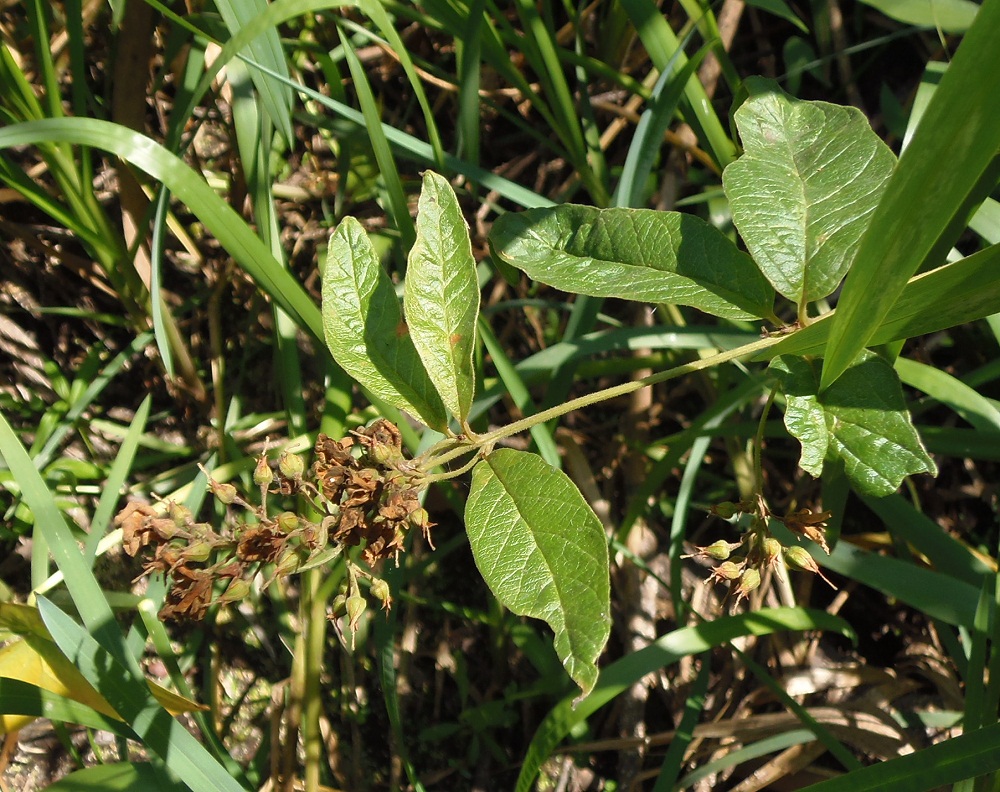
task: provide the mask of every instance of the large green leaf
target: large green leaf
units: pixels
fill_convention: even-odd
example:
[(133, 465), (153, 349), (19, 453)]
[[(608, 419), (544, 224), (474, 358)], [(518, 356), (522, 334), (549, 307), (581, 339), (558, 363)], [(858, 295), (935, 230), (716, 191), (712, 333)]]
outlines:
[(912, 25), (933, 27), (945, 32), (954, 33), (964, 32), (972, 23), (979, 8), (978, 4), (967, 0), (861, 0), (864, 4), (872, 7), (895, 20)]
[(427, 171), (424, 176), (416, 223), (417, 237), (409, 255), (404, 294), (405, 315), (413, 343), (444, 404), (461, 423), (468, 418), (474, 394), (475, 379), (473, 367), (476, 322), (480, 300), (478, 282), (468, 229), (456, 197), (449, 183), (440, 175)]
[(607, 541), (603, 526), (570, 479), (534, 454), (499, 448), (475, 466), (465, 512), (467, 530), (477, 566), (498, 600), (515, 613), (545, 620), (554, 631), (554, 644), (559, 659), (585, 695), (591, 691), (598, 676), (596, 662), (610, 634), (610, 592)]
[(800, 466), (812, 475), (819, 477), (826, 458), (840, 458), (853, 485), (863, 494), (881, 497), (893, 493), (906, 475), (924, 472), (936, 475), (936, 466), (924, 448), (907, 412), (898, 378), (892, 366), (878, 355), (864, 350), (855, 362), (834, 385), (819, 395), (819, 363), (801, 358), (777, 357), (771, 366), (780, 373), (786, 399), (785, 424), (791, 434), (800, 440), (802, 447)]
[(495, 256), (527, 273), (533, 279), (568, 292), (594, 296), (688, 305), (725, 318), (772, 317), (773, 293), (753, 262), (717, 229), (695, 216), (672, 212), (624, 208), (600, 209), (577, 205), (564, 205), (552, 208), (541, 208), (499, 217), (490, 234), (490, 243)]
[(896, 159), (889, 148), (876, 136), (860, 110), (826, 103), (792, 100), (770, 81), (754, 80), (751, 89), (755, 94), (734, 114), (746, 153), (726, 168), (723, 179), (735, 223), (752, 256), (776, 290), (797, 304), (801, 315), (806, 303), (825, 297), (835, 289), (850, 267), (862, 234), (879, 200)]
[(353, 377), (376, 396), (420, 418), (431, 428), (445, 430), (447, 423), (444, 407), (420, 360), (402, 317), (398, 298), (370, 240), (358, 221), (348, 216), (331, 236), (322, 284), (322, 319), (327, 344), (335, 360)]

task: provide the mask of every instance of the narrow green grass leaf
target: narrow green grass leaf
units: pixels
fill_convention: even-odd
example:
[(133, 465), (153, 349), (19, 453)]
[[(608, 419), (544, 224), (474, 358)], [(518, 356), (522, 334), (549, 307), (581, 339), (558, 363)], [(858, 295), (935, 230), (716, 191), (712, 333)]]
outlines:
[(489, 234), (493, 254), (525, 272), (533, 279), (568, 292), (593, 296), (688, 305), (720, 317), (741, 318), (772, 317), (773, 293), (754, 263), (717, 229), (694, 215), (641, 209), (605, 209), (569, 204), (547, 209), (537, 209), (500, 216)]
[(658, 639), (651, 645), (630, 654), (603, 669), (591, 694), (579, 703), (569, 696), (554, 707), (539, 726), (525, 755), (515, 792), (531, 792), (539, 770), (551, 753), (573, 728), (649, 673), (658, 672), (690, 655), (704, 652), (739, 637), (749, 635), (763, 636), (783, 631), (828, 630), (853, 638), (853, 630), (846, 621), (824, 612), (795, 608), (766, 608), (755, 612), (719, 618), (714, 621), (676, 630)]
[(992, 432), (1000, 432), (1000, 410), (988, 399), (946, 372), (924, 364), (904, 358), (897, 358), (894, 366), (902, 382), (923, 392), (954, 410), (957, 414), (977, 429)]
[(1000, 753), (996, 747), (1000, 742), (1000, 723), (982, 729), (966, 733), (905, 756), (881, 762), (805, 788), (809, 792), (922, 792), (947, 786), (963, 780), (1000, 770)]
[(462, 426), (467, 421), (474, 395), (475, 377), (473, 362), (480, 294), (469, 232), (456, 196), (446, 179), (429, 171), (425, 173), (418, 205), (416, 242), (410, 252), (404, 286), (404, 311), (411, 338), (427, 372), (446, 406)]
[[(268, 72), (250, 67), (249, 74), (261, 98), (261, 102), (271, 121), (287, 142), (291, 143), (294, 139), (291, 120), (293, 95), (286, 82), (274, 78), (271, 73), (276, 73), (290, 80), (287, 62), (276, 27), (270, 25), (262, 34), (250, 41), (245, 50), (255, 62), (267, 67)], [(216, 0), (215, 4), (231, 35), (235, 35), (255, 18), (261, 15), (268, 5), (267, 0)]]
[(467, 531), (477, 566), (498, 601), (515, 613), (545, 620), (553, 630), (555, 650), (571, 678), (580, 686), (583, 695), (589, 694), (598, 677), (596, 662), (609, 636), (611, 623), (608, 543), (601, 522), (569, 478), (534, 454), (499, 448), (475, 466), (465, 512)]
[(20, 680), (0, 676), (0, 701), (2, 701), (2, 712), (0, 718), (5, 723), (13, 716), (24, 716), (28, 718), (46, 718), (53, 721), (80, 725), (113, 733), (126, 738), (135, 738), (135, 734), (122, 722), (99, 713), (90, 707), (68, 698)]
[[(539, 411), (517, 367), (512, 364), (502, 345), (496, 337), (486, 320), (480, 317), (479, 324), (479, 334), (497, 372), (499, 380), (498, 387), (494, 388), (494, 394), (491, 399), (478, 401), (471, 413), (471, 417), (476, 417), (487, 409), (487, 404), (498, 399), (506, 393), (524, 416), (529, 416)], [(544, 423), (539, 423), (532, 426), (529, 431), (539, 453), (546, 462), (556, 468), (561, 467), (561, 459), (558, 446), (548, 425)]]
[[(243, 788), (228, 772), (195, 738), (156, 701), (142, 679), (141, 672), (135, 675), (110, 655), (80, 626), (45, 598), (41, 596), (38, 601), (39, 612), (54, 641), (65, 655), (108, 701), (136, 733), (146, 747), (161, 758), (166, 766), (194, 790), (211, 790), (219, 792), (243, 792)], [(113, 622), (110, 628), (118, 630)]]
[[(899, 298), (882, 318), (870, 339), (872, 346), (939, 331), (989, 316), (1000, 311), (1000, 279), (994, 276), (1000, 265), (1000, 245), (994, 245), (973, 255), (916, 277), (907, 284)], [(820, 356), (824, 354), (838, 308), (806, 327), (793, 333), (759, 354), (757, 360), (788, 354)]]
[[(1000, 74), (1000, 48), (996, 44), (996, 32), (1000, 27), (1000, 2), (986, 2), (962, 41), (908, 147), (904, 151), (860, 245), (853, 267), (845, 282), (828, 343), (820, 386), (827, 389), (851, 364), (860, 350), (869, 344), (911, 276), (920, 269), (937, 266), (941, 261), (926, 260), (933, 254), (942, 260), (974, 208), (966, 205), (971, 194), (981, 191), (980, 201), (996, 182), (990, 176), (1000, 145), (1000, 102), (996, 101), (997, 86), (996, 75)], [(937, 311), (936, 299), (924, 304), (926, 312)]]
[(804, 33), (809, 34), (809, 29), (805, 24), (784, 0), (748, 0), (748, 5), (759, 9), (792, 23)]
[(114, 154), (160, 181), (199, 218), (206, 228), (270, 297), (293, 317), (298, 325), (320, 339), (324, 338), (319, 310), (299, 283), (275, 259), (242, 218), (194, 171), (180, 159), (147, 137), (124, 127), (95, 119), (72, 118), (68, 119), (48, 119), (0, 128), (0, 148), (59, 140), (91, 146)]
[(976, 587), (985, 575), (994, 573), (990, 566), (979, 558), (970, 548), (950, 535), (939, 525), (899, 495), (877, 498), (861, 495), (862, 500), (885, 524), (893, 535), (910, 544), (926, 557), (935, 569)]
[(352, 42), (338, 26), (338, 32), (342, 45), (344, 56), (349, 68), (372, 148), (379, 170), (387, 201), (386, 208), (400, 237), (403, 250), (409, 250), (414, 243), (416, 232), (400, 174), (392, 153), (391, 147), (383, 131), (379, 104), (372, 91), (365, 69), (355, 51)]
[(47, 792), (175, 792), (176, 784), (162, 769), (149, 763), (137, 762), (120, 762), (122, 763), (104, 764), (77, 770), (46, 787)]
[(641, 207), (644, 199), (643, 190), (650, 175), (657, 155), (663, 144), (664, 136), (677, 110), (686, 85), (712, 47), (707, 43), (682, 67), (678, 67), (677, 63), (684, 53), (679, 48), (655, 82), (651, 97), (636, 127), (613, 199), (614, 206), (622, 207)]
[(445, 408), (422, 364), (401, 315), (399, 300), (370, 240), (358, 221), (348, 216), (331, 236), (322, 280), (323, 322), (327, 346), (336, 361), (362, 385), (378, 397), (420, 418), (430, 427), (443, 432), (447, 425)]
[(879, 139), (860, 110), (821, 102), (795, 100), (784, 93), (773, 81), (757, 79), (745, 82), (752, 95), (734, 114), (746, 152), (724, 170), (723, 181), (735, 224), (751, 255), (775, 289), (796, 304), (802, 317), (807, 304), (831, 294), (847, 272), (869, 219), (881, 196), (896, 160), (890, 149)]
[[(721, 170), (736, 158), (736, 147), (726, 132), (701, 82), (696, 79), (690, 79), (685, 86), (683, 110), (686, 118), (698, 134), (699, 141), (709, 149)], [(670, 26), (666, 17), (655, 3), (650, 0), (622, 0), (621, 4), (625, 9), (654, 65), (661, 71), (665, 70), (676, 52), (682, 49), (680, 41)], [(687, 59), (682, 53), (678, 65), (682, 69)]]
[(843, 459), (846, 473), (854, 487), (863, 493), (880, 497), (892, 494), (906, 476), (922, 472), (937, 475), (936, 466), (924, 448), (907, 412), (899, 381), (891, 365), (878, 355), (865, 350), (832, 388), (818, 394), (819, 372), (816, 363), (802, 358), (780, 357), (773, 360), (772, 369), (781, 373), (782, 389), (786, 396), (785, 425), (802, 444), (800, 466), (814, 477), (820, 477), (825, 459)]

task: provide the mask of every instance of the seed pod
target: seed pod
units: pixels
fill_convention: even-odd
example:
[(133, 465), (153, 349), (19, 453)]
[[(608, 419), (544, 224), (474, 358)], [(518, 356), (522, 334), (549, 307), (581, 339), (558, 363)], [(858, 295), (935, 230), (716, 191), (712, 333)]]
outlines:
[(710, 511), (714, 515), (726, 520), (731, 519), (737, 512), (737, 505), (731, 502), (722, 502), (711, 507)]
[(298, 516), (292, 512), (286, 511), (279, 515), (276, 519), (278, 529), (287, 534), (297, 529), (300, 523)]
[(741, 576), (742, 570), (742, 566), (732, 561), (725, 561), (713, 570), (713, 576), (720, 580), (734, 580)]
[(267, 460), (266, 455), (262, 454), (257, 461), (253, 476), (254, 485), (267, 488), (274, 481), (274, 474), (269, 465)]
[(702, 554), (710, 558), (721, 561), (727, 560), (730, 556), (732, 551), (741, 545), (738, 543), (730, 543), (723, 540), (719, 540), (707, 546), (700, 549)]
[(346, 603), (346, 607), (349, 624), (352, 630), (356, 630), (359, 620), (368, 606), (364, 597), (355, 594), (347, 598)]
[(168, 507), (168, 516), (179, 528), (183, 528), (193, 520), (193, 513), (185, 506), (170, 500)]
[(304, 469), (304, 461), (298, 456), (285, 451), (281, 455), (278, 462), (279, 470), (284, 477), (297, 481), (301, 479)]
[(282, 553), (277, 560), (274, 573), (274, 577), (285, 576), (295, 573), (302, 564), (303, 560), (301, 556), (295, 548), (287, 548)]
[(218, 600), (220, 604), (224, 604), (241, 601), (249, 596), (251, 590), (251, 586), (249, 581), (237, 577), (232, 579), (225, 591)]
[(784, 557), (787, 565), (792, 568), (816, 574), (835, 590), (838, 588), (825, 576), (816, 562), (805, 548), (795, 545), (784, 549)]
[(759, 587), (761, 581), (760, 572), (756, 569), (751, 568), (745, 570), (740, 577), (735, 589), (736, 599), (737, 604), (742, 599), (747, 597), (749, 593)]
[(383, 603), (383, 607), (387, 612), (391, 607), (392, 599), (389, 585), (383, 579), (374, 579), (371, 585), (371, 594)]
[(203, 540), (198, 540), (193, 542), (183, 549), (181, 553), (184, 557), (186, 561), (198, 563), (206, 561), (209, 557), (213, 548), (213, 543)]
[(238, 493), (236, 487), (230, 484), (217, 482), (213, 479), (209, 479), (209, 486), (214, 495), (223, 505), (230, 505), (236, 500)]
[(766, 562), (769, 566), (773, 566), (777, 561), (783, 549), (781, 543), (773, 537), (769, 537), (763, 540), (763, 552)]
[(331, 604), (331, 613), (334, 618), (338, 617), (346, 611), (346, 604), (347, 598), (345, 594), (341, 593), (334, 598)]

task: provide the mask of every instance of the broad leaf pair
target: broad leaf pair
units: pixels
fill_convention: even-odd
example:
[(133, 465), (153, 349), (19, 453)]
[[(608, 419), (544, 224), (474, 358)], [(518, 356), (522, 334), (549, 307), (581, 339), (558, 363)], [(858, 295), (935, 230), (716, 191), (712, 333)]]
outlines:
[[(356, 220), (347, 217), (332, 236), (323, 281), (323, 321), (327, 344), (339, 365), (375, 396), (415, 416), (433, 429), (450, 434), (449, 413), (463, 432), (472, 433), (467, 423), (474, 395), (473, 351), (480, 295), (468, 231), (454, 192), (444, 178), (427, 172), (418, 205), (416, 241), (410, 253), (403, 289), (403, 308), (370, 240)], [(553, 629), (556, 653), (586, 695), (597, 680), (596, 661), (610, 634), (609, 556), (603, 526), (569, 478), (534, 454), (501, 448), (486, 454), (475, 466), (465, 516), (470, 543), (478, 567), (497, 598), (514, 613), (544, 619)], [(469, 453), (479, 453), (478, 446), (467, 440)]]
[[(734, 115), (746, 152), (726, 168), (722, 178), (734, 221), (751, 257), (713, 226), (688, 214), (619, 208), (603, 210), (582, 206), (560, 206), (500, 217), (490, 238), (495, 256), (539, 281), (567, 291), (597, 296), (687, 305), (726, 319), (755, 318), (778, 322), (773, 310), (775, 291), (795, 304), (798, 325), (810, 325), (809, 306), (833, 293), (849, 270), (871, 216), (883, 194), (896, 159), (858, 110), (824, 103), (793, 100), (769, 81), (751, 78), (746, 84), (751, 96)], [(882, 496), (896, 489), (905, 474), (935, 471), (903, 406), (898, 378), (889, 364), (864, 352), (846, 376), (820, 398), (809, 361), (786, 357), (774, 367), (787, 396), (786, 424), (803, 445), (802, 468), (818, 477), (825, 458), (843, 458), (852, 483), (863, 493)]]

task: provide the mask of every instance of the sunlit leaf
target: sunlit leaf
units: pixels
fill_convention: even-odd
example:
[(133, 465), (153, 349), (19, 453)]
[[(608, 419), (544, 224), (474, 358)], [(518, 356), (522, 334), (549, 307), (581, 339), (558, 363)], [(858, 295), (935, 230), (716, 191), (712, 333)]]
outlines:
[(467, 419), (474, 395), (473, 351), (480, 296), (469, 232), (454, 192), (445, 178), (428, 171), (424, 176), (417, 217), (417, 238), (409, 255), (404, 292), (405, 315), (410, 335), (424, 366), (446, 406), (460, 422)]
[(714, 315), (730, 318), (772, 317), (773, 293), (754, 263), (717, 229), (693, 215), (640, 209), (603, 209), (573, 204), (503, 215), (496, 221), (490, 234), (490, 243), (495, 256), (527, 273), (534, 280), (576, 294), (689, 305)]
[(724, 186), (732, 208), (733, 220), (753, 257), (776, 290), (800, 306), (826, 296), (835, 289), (850, 267), (861, 237), (883, 191), (896, 159), (889, 148), (876, 136), (860, 110), (826, 103), (793, 100), (768, 81), (753, 81), (755, 93), (734, 115), (746, 153), (724, 171)]
[(600, 521), (570, 479), (535, 454), (500, 448), (475, 466), (465, 513), (467, 530), (477, 566), (498, 600), (515, 613), (545, 620), (554, 631), (554, 645), (559, 658), (585, 696), (592, 689), (598, 674), (596, 662), (610, 634), (610, 593), (607, 539)]
[(802, 442), (801, 467), (815, 477), (821, 475), (824, 459), (842, 458), (849, 479), (861, 493), (880, 497), (894, 493), (905, 476), (923, 472), (937, 475), (936, 466), (924, 448), (907, 412), (898, 378), (891, 365), (878, 355), (865, 350), (835, 384), (818, 396), (820, 363), (801, 358), (779, 357), (771, 365), (779, 373), (786, 400), (785, 423), (790, 433)]
[(326, 341), (333, 357), (352, 377), (378, 397), (420, 418), (430, 427), (443, 430), (447, 422), (444, 407), (421, 362), (402, 317), (398, 298), (370, 240), (357, 220), (348, 216), (331, 236), (322, 286), (322, 317)]

